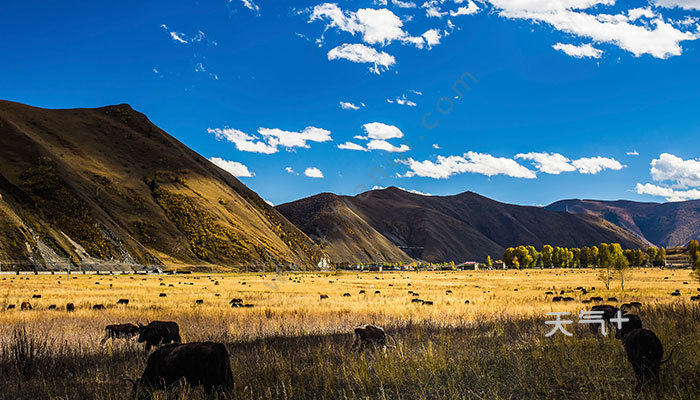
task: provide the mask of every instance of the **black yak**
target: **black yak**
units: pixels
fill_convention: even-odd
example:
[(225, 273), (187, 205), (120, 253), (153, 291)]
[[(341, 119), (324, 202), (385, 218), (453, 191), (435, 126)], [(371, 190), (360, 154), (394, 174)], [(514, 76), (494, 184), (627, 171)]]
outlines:
[(105, 326), (105, 335), (101, 342), (104, 343), (107, 339), (122, 338), (128, 339), (138, 334), (140, 328), (136, 325), (131, 323), (125, 323), (123, 324), (113, 324)]
[(655, 385), (659, 383), (659, 372), (660, 366), (670, 360), (672, 353), (664, 360), (662, 360), (664, 351), (662, 343), (653, 331), (646, 329), (635, 329), (630, 332), (622, 339), (626, 353), (636, 375), (639, 385), (642, 385), (650, 382)]
[(210, 398), (215, 393), (223, 394), (230, 393), (233, 389), (233, 379), (228, 351), (223, 344), (210, 342), (181, 344), (177, 343), (167, 344), (154, 351), (148, 358), (145, 369), (140, 379), (132, 382), (134, 386), (133, 398), (140, 399), (150, 399), (152, 390), (165, 390), (172, 385), (183, 380), (193, 387), (202, 386)]
[(385, 348), (386, 346), (386, 336), (383, 328), (369, 324), (368, 324), (355, 328), (354, 333), (354, 341), (352, 345), (352, 349), (362, 350), (366, 346), (380, 345)]
[(146, 342), (145, 352), (147, 353), (152, 347), (173, 342), (180, 343), (181, 339), (179, 332), (179, 327), (177, 323), (170, 321), (153, 321), (146, 325), (138, 324), (138, 330), (139, 334), (138, 341), (140, 343)]

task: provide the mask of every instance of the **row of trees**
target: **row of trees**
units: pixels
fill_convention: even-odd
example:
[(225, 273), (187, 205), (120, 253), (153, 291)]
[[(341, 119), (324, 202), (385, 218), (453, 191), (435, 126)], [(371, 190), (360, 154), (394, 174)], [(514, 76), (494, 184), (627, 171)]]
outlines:
[[(666, 251), (663, 247), (657, 248), (648, 248), (645, 252), (639, 249), (634, 250), (630, 249), (624, 251), (618, 243), (607, 244), (602, 242), (599, 246), (576, 248), (553, 247), (545, 244), (540, 252), (533, 246), (521, 246), (507, 248), (503, 256), (504, 263), (510, 268), (555, 267), (588, 267), (595, 266), (601, 269), (600, 278), (609, 290), (610, 283), (615, 275), (620, 275), (621, 285), (624, 291), (624, 272), (630, 266), (654, 265), (659, 266), (665, 265)], [(700, 276), (700, 244), (697, 250), (698, 276)]]

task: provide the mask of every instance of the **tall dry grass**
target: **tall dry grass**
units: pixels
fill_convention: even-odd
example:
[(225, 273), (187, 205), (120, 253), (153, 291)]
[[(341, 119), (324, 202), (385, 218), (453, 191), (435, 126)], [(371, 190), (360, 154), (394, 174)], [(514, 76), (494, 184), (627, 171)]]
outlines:
[[(592, 270), (478, 271), (474, 272), (297, 274), (268, 275), (242, 274), (150, 277), (135, 276), (51, 276), (7, 277), (0, 284), (0, 306), (31, 301), (34, 311), (0, 311), (0, 374), (5, 382), (0, 399), (119, 399), (128, 397), (129, 386), (120, 379), (139, 376), (145, 364), (142, 347), (131, 341), (114, 340), (101, 345), (105, 324), (161, 319), (178, 321), (185, 341), (213, 340), (228, 344), (235, 381), (234, 399), (327, 399), (352, 398), (431, 399), (653, 399), (700, 398), (700, 308), (687, 299), (698, 291), (685, 270), (633, 270), (626, 278), (627, 291), (605, 291)], [(544, 291), (562, 290), (580, 300), (575, 287), (598, 288), (586, 296), (618, 296), (619, 303), (637, 299), (645, 304), (640, 314), (646, 325), (658, 334), (668, 351), (675, 349), (673, 359), (662, 367), (663, 384), (658, 391), (636, 392), (634, 375), (618, 340), (591, 335), (586, 325), (572, 324), (573, 337), (544, 338), (546, 311), (570, 311), (575, 314), (588, 305), (577, 302), (553, 304)], [(350, 352), (351, 328), (362, 323), (383, 324), (394, 347), (386, 351)], [(204, 398), (201, 389), (186, 388), (172, 392), (170, 398)], [(79, 308), (75, 313), (47, 310), (49, 303), (62, 307), (70, 300)], [(230, 308), (227, 303), (231, 297), (241, 297), (254, 308)], [(435, 302), (433, 306), (412, 305), (409, 290), (420, 293), (419, 298)], [(89, 309), (96, 302), (109, 306), (104, 312)], [(118, 298), (130, 298), (130, 306), (115, 306)], [(681, 289), (681, 298), (669, 296), (674, 289)], [(320, 293), (329, 294), (329, 299), (319, 300)], [(156, 393), (153, 398), (166, 398), (165, 393)], [(195, 299), (204, 299), (204, 305), (195, 305)], [(42, 299), (32, 299), (32, 294), (42, 294)]]

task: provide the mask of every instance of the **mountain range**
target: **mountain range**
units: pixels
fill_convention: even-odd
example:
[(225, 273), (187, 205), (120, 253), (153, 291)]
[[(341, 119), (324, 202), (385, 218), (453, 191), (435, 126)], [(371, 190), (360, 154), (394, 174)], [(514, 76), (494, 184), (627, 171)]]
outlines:
[(150, 122), (147, 117), (125, 104), (92, 109), (43, 109), (0, 100), (0, 266), (18, 266), (24, 269), (59, 269), (67, 266), (94, 269), (127, 269), (138, 266), (257, 269), (264, 265), (315, 269), (324, 258), (335, 263), (406, 262), (421, 260), (432, 262), (499, 259), (506, 247), (521, 245), (580, 247), (615, 241), (627, 248), (643, 248), (650, 245), (679, 246), (700, 235), (700, 201), (669, 203), (643, 203), (627, 201), (563, 200), (542, 208), (501, 203), (469, 191), (451, 196), (425, 196), (394, 187), (348, 196), (324, 193), (272, 207), (245, 185)]

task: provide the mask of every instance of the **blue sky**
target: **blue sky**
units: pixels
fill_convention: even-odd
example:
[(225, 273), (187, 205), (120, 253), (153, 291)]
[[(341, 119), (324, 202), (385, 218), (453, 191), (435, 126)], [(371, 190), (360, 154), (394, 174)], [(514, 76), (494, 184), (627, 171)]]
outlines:
[(700, 132), (700, 0), (653, 0), (616, 3), (612, 0), (515, 0), (341, 1), (336, 3), (247, 0), (216, 0), (192, 2), (11, 2), (2, 6), (1, 33), (0, 98), (48, 108), (94, 107), (127, 102), (179, 140), (231, 172), (266, 199), (277, 204), (325, 191), (348, 194), (391, 185), (442, 196), (470, 190), (498, 200), (520, 204), (546, 204), (564, 198), (626, 199), (656, 201), (700, 198), (700, 165), (697, 142)]

